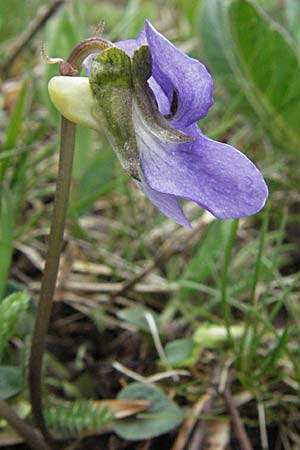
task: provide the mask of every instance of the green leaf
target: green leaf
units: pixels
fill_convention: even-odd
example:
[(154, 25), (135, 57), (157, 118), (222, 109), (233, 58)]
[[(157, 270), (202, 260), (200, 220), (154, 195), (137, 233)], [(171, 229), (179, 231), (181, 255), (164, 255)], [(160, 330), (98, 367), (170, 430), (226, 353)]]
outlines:
[(118, 396), (119, 399), (136, 400), (145, 400), (151, 402), (151, 407), (145, 412), (135, 417), (114, 421), (112, 425), (114, 430), (121, 438), (134, 441), (137, 440), (151, 439), (152, 438), (168, 432), (179, 425), (182, 422), (183, 416), (181, 411), (177, 405), (167, 397), (165, 393), (159, 388), (153, 385), (138, 383), (132, 383), (121, 391)]
[(160, 320), (158, 315), (154, 312), (148, 309), (141, 306), (126, 308), (122, 310), (118, 311), (117, 316), (121, 319), (137, 327), (137, 329), (148, 332), (150, 332), (148, 321), (146, 320), (145, 313), (148, 312), (152, 315), (156, 324), (158, 331), (160, 331)]
[(101, 148), (101, 151), (89, 159), (89, 163), (79, 178), (77, 192), (76, 206), (79, 214), (80, 214), (87, 210), (100, 196), (110, 188), (112, 182), (113, 176), (115, 156), (110, 147)]
[(192, 356), (193, 349), (194, 347), (194, 343), (192, 339), (184, 338), (186, 339), (179, 339), (169, 343), (165, 347), (165, 355), (168, 361), (172, 365), (180, 365), (184, 363), (187, 359)]
[(97, 402), (91, 401), (79, 401), (79, 400), (71, 403), (56, 405), (46, 409), (45, 414), (46, 420), (48, 425), (57, 435), (66, 437), (97, 433), (102, 426), (111, 420), (112, 416), (107, 406), (97, 405)]
[(0, 398), (7, 399), (17, 394), (22, 388), (22, 378), (20, 369), (16, 367), (8, 366), (0, 366)]
[(300, 135), (299, 119), (300, 77), (300, 69), (297, 54), (285, 31), (248, 0), (203, 0), (200, 31), (203, 39), (203, 44), (212, 73), (220, 76), (224, 85), (232, 96), (241, 98), (240, 108), (248, 117), (256, 128), (261, 125), (268, 134), (275, 144), (292, 151), (298, 150)]
[(12, 335), (16, 324), (21, 314), (26, 310), (30, 297), (26, 292), (16, 292), (5, 298), (1, 304), (0, 302), (0, 315), (1, 319), (0, 336), (0, 361), (3, 351)]

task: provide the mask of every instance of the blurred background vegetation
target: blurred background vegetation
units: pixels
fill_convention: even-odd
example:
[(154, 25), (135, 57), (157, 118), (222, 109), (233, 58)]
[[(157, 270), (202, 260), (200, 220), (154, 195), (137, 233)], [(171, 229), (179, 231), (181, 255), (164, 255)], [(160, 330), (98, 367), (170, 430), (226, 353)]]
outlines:
[[(79, 41), (92, 35), (98, 21), (104, 16), (106, 23), (104, 37), (112, 41), (136, 37), (146, 17), (179, 48), (204, 62), (214, 77), (214, 106), (199, 126), (211, 137), (238, 147), (257, 164), (268, 182), (270, 195), (266, 208), (258, 215), (236, 221), (215, 219), (192, 204), (182, 203), (193, 225), (192, 231), (183, 229), (160, 215), (138, 191), (122, 170), (105, 138), (78, 126), (72, 189), (65, 240), (44, 373), (49, 422), (54, 431), (65, 437), (75, 434), (84, 440), (75, 448), (106, 449), (201, 449), (218, 439), (220, 449), (240, 449), (222, 393), (211, 395), (211, 388), (227, 382), (239, 410), (254, 449), (300, 449), (299, 409), (300, 365), (300, 305), (299, 301), (300, 231), (299, 184), (300, 116), (300, 5), (298, 0), (199, 0), (65, 1), (41, 24), (41, 18), (54, 3), (39, 0), (0, 2), (0, 194), (0, 364), (0, 396), (8, 400), (25, 420), (30, 421), (30, 407), (26, 385), (28, 351), (46, 250), (57, 166), (59, 116), (47, 96), (47, 82), (59, 69), (41, 61), (40, 50), (43, 44), (49, 56), (66, 58)], [(140, 376), (147, 377), (172, 370), (186, 371), (173, 378), (159, 379), (158, 385), (180, 405), (186, 420), (198, 414), (199, 401), (209, 394), (210, 400), (194, 433), (192, 424), (183, 446), (179, 446), (180, 427), (159, 439), (148, 430), (143, 444), (130, 442), (135, 433), (115, 424), (116, 435), (102, 433), (103, 416), (94, 418), (88, 425), (81, 418), (88, 415), (86, 408), (71, 410), (74, 401), (114, 398), (124, 385)], [(5, 423), (0, 420), (0, 447), (27, 449)], [(165, 354), (157, 354), (153, 329), (144, 317), (147, 310), (155, 319)], [(205, 441), (194, 447), (199, 427), (205, 431)], [(35, 25), (39, 30), (26, 42)]]

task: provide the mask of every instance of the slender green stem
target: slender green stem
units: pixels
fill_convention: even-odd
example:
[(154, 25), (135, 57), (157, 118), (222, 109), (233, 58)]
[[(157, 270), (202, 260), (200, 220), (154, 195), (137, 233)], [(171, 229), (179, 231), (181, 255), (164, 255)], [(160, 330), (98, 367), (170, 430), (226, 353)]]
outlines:
[(75, 142), (75, 125), (62, 117), (61, 130), (61, 142), (59, 164), (56, 192), (54, 202), (53, 219), (50, 234), (44, 274), (41, 289), (37, 315), (31, 348), (29, 368), (29, 385), (32, 407), (32, 411), (36, 424), (42, 433), (48, 443), (53, 445), (54, 441), (49, 432), (43, 414), (41, 392), (41, 377), (43, 356), (52, 307), (61, 251), (63, 243), (63, 236), (67, 211), (72, 172), (73, 157)]
[[(48, 429), (43, 414), (41, 384), (41, 377), (43, 357), (53, 301), (59, 264), (60, 255), (63, 243), (63, 236), (67, 211), (71, 180), (75, 142), (75, 125), (62, 116), (61, 131), (61, 138), (59, 166), (54, 204), (53, 218), (50, 233), (45, 268), (43, 277), (37, 314), (31, 347), (31, 351), (29, 365), (29, 386), (33, 416), (37, 426), (41, 431), (47, 443), (55, 448), (55, 442)], [(60, 74), (71, 76), (80, 74), (82, 63), (86, 57), (96, 51), (100, 52), (111, 46), (111, 43), (98, 37), (94, 37), (84, 40), (76, 46), (66, 61), (61, 61), (60, 66)]]
[(19, 435), (23, 438), (26, 443), (28, 443), (33, 450), (51, 450), (49, 446), (48, 446), (37, 432), (29, 425), (18, 417), (15, 413), (10, 407), (4, 400), (0, 398), (0, 417), (6, 420), (13, 429), (17, 431)]

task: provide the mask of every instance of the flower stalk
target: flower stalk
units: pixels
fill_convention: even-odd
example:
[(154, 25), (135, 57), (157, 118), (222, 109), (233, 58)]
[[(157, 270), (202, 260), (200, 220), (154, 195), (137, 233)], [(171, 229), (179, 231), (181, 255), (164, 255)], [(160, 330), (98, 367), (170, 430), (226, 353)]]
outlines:
[(29, 367), (29, 385), (33, 416), (36, 424), (41, 431), (47, 442), (53, 443), (53, 440), (48, 430), (43, 415), (41, 395), (41, 377), (43, 356), (52, 307), (59, 264), (59, 260), (63, 242), (63, 237), (70, 189), (75, 141), (75, 133), (76, 125), (62, 117), (61, 128), (61, 141), (59, 165), (55, 198), (54, 203), (53, 217), (50, 234), (44, 274), (41, 287), (40, 296), (35, 326), (32, 340)]
[[(63, 243), (63, 238), (66, 219), (72, 174), (73, 159), (75, 144), (75, 137), (76, 125), (62, 116), (61, 125), (61, 134), (59, 164), (57, 179), (52, 222), (50, 232), (45, 267), (42, 282), (35, 326), (32, 340), (29, 364), (29, 386), (33, 417), (36, 424), (40, 430), (46, 441), (51, 447), (55, 447), (55, 441), (48, 429), (43, 413), (41, 379), (43, 358), (53, 302), (59, 265), (59, 261)], [(48, 63), (59, 62), (61, 74), (71, 76), (80, 73), (84, 59), (96, 50), (100, 51), (110, 46), (110, 43), (100, 38), (96, 37), (87, 39), (79, 44), (72, 52), (68, 60), (52, 60), (47, 57)]]

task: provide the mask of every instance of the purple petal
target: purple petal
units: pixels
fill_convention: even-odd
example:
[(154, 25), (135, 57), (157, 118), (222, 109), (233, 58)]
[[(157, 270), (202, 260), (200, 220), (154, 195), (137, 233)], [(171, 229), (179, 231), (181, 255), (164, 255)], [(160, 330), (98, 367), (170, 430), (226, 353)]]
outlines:
[(184, 129), (185, 133), (194, 137), (195, 141), (184, 143), (175, 143), (159, 140), (150, 132), (146, 124), (135, 113), (134, 118), (137, 142), (141, 156), (141, 167), (147, 184), (153, 189), (162, 193), (169, 194), (194, 201), (217, 217), (222, 218), (233, 218), (246, 216), (258, 212), (263, 206), (268, 195), (268, 190), (262, 175), (251, 161), (244, 155), (232, 146), (214, 141), (203, 135), (196, 124)]
[(179, 224), (188, 228), (191, 228), (190, 222), (189, 222), (184, 213), (176, 197), (172, 195), (167, 194), (158, 192), (150, 188), (150, 187), (144, 180), (141, 182), (134, 180), (137, 186), (149, 199), (160, 211), (162, 214), (170, 218)]
[(131, 57), (136, 49), (140, 46), (139, 45), (135, 39), (130, 39), (128, 40), (115, 42), (114, 45), (124, 51), (127, 55)]
[(160, 86), (171, 103), (175, 90), (178, 98), (178, 108), (172, 123), (183, 126), (187, 126), (204, 117), (213, 103), (212, 93), (213, 87), (213, 81), (211, 76), (204, 65), (198, 61), (187, 56), (179, 50), (162, 35), (156, 31), (149, 21), (145, 21), (145, 30), (152, 57), (153, 71), (152, 75)]
[(170, 114), (171, 104), (171, 103), (166, 95), (160, 86), (155, 80), (152, 76), (148, 81), (148, 83), (152, 90), (155, 96), (158, 106), (159, 111), (162, 115), (166, 115)]
[(123, 50), (123, 51), (127, 53), (127, 55), (131, 57), (136, 49), (143, 45), (147, 45), (147, 41), (145, 32), (143, 29), (139, 34), (136, 39), (132, 39), (121, 41), (114, 42), (114, 45)]
[[(157, 101), (159, 110), (161, 114), (166, 115), (170, 113), (170, 108), (171, 102), (166, 95), (160, 86), (152, 76), (148, 81), (148, 82), (154, 94)], [(143, 45), (148, 45), (145, 30), (142, 30), (138, 35), (136, 40), (132, 39), (128, 40), (115, 42), (114, 45), (126, 52), (131, 58), (135, 50)]]

